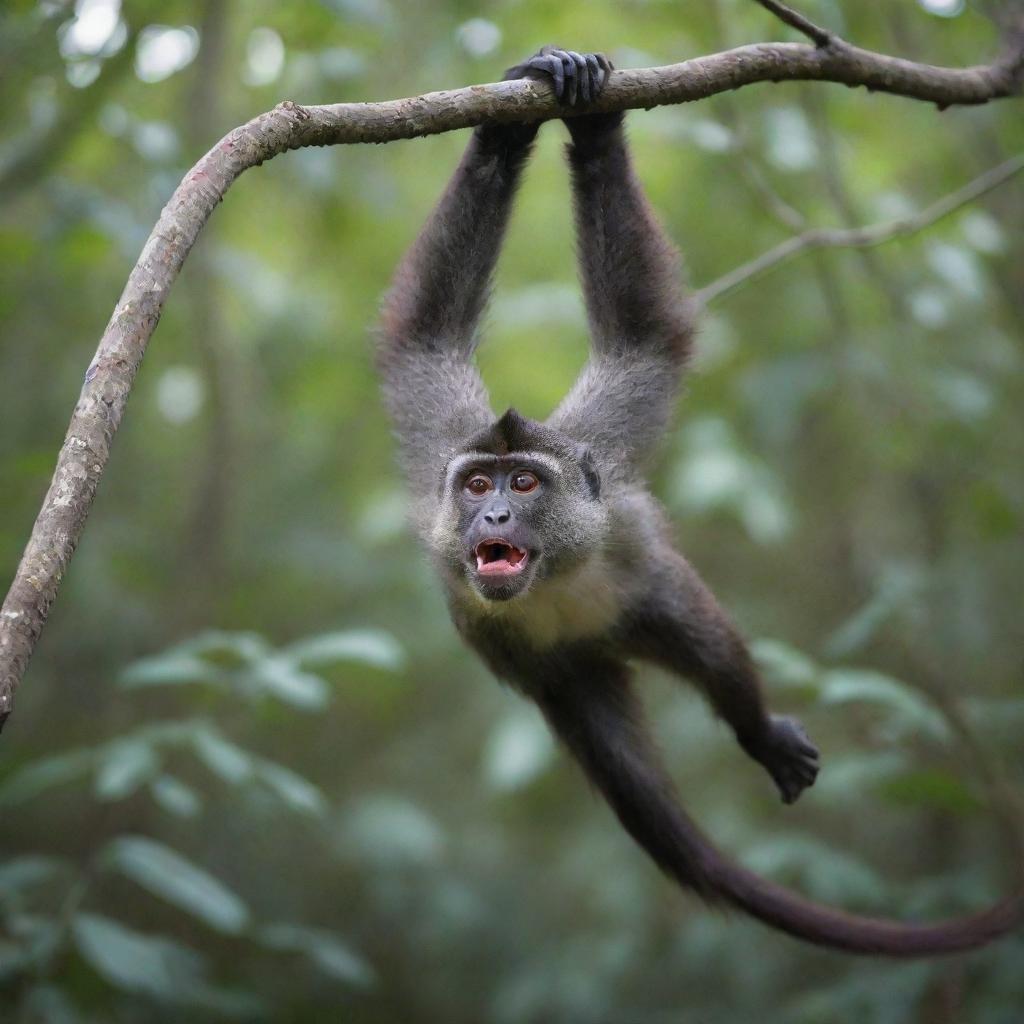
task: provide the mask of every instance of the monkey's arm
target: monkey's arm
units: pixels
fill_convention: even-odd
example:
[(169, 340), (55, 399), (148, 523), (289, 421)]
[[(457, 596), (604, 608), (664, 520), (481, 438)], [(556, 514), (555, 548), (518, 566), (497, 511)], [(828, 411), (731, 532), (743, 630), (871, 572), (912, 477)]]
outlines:
[(742, 637), (694, 569), (677, 553), (668, 550), (658, 555), (659, 571), (649, 594), (632, 614), (628, 629), (632, 651), (698, 683), (718, 715), (731, 726), (742, 749), (769, 772), (785, 802), (791, 803), (815, 780), (819, 765), (819, 753), (795, 719), (769, 714), (764, 705), (760, 677)]
[(475, 129), (465, 154), (423, 230), (399, 266), (383, 307), (376, 357), (382, 375), (385, 401), (395, 424), (404, 463), (416, 493), (434, 493), (438, 482), (437, 474), (449, 457), (454, 443), (483, 428), (493, 419), (485, 389), (472, 363), (479, 325), (515, 191), (537, 130), (536, 124), (485, 125)]
[(573, 140), (568, 152), (573, 185), (580, 265), (592, 338), (592, 357), (576, 384), (552, 417), (552, 424), (590, 444), (613, 472), (629, 472), (637, 457), (642, 457), (665, 430), (693, 336), (693, 312), (681, 287), (678, 255), (658, 224), (633, 169), (625, 141), (621, 114), (599, 114), (565, 119)]

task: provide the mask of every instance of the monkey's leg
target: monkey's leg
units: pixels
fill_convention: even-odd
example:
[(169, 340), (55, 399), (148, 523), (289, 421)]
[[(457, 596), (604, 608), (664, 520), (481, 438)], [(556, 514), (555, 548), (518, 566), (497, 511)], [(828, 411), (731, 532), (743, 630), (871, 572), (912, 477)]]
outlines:
[(662, 767), (631, 685), (629, 668), (619, 662), (581, 649), (545, 664), (524, 665), (521, 690), (539, 705), (549, 724), (609, 804), (628, 833), (646, 850), (662, 870), (710, 901), (715, 899), (714, 853), (680, 807), (672, 783)]
[(798, 721), (788, 717), (769, 714), (765, 708), (759, 675), (743, 639), (696, 572), (682, 558), (671, 551), (643, 608), (634, 614), (629, 629), (632, 651), (698, 683), (715, 710), (732, 728), (742, 749), (769, 772), (786, 804), (794, 802), (805, 788), (813, 784), (819, 769), (819, 753)]

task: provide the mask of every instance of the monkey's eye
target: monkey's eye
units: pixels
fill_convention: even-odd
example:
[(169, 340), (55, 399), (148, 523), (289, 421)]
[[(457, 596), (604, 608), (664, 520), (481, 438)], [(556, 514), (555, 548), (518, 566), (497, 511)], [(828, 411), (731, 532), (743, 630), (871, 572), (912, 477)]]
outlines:
[(512, 477), (510, 487), (515, 491), (519, 493), (528, 493), (536, 489), (539, 484), (539, 480), (533, 473), (527, 472), (519, 472)]
[(493, 489), (493, 484), (489, 478), (481, 474), (475, 474), (466, 481), (465, 488), (470, 494), (476, 497), (481, 497), (489, 491)]

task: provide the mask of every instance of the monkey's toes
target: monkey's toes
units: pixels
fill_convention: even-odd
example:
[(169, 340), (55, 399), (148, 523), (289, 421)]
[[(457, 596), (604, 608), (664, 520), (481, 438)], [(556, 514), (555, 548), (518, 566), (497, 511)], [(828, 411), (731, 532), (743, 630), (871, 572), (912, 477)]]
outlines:
[(800, 796), (803, 790), (814, 784), (820, 768), (820, 757), (818, 749), (811, 741), (800, 723), (788, 717), (772, 716), (772, 736), (764, 763), (776, 784), (784, 803), (791, 804)]
[(818, 763), (807, 760), (798, 762), (792, 766), (781, 769), (774, 776), (777, 787), (784, 803), (790, 804), (796, 801), (805, 789), (814, 784), (819, 768)]

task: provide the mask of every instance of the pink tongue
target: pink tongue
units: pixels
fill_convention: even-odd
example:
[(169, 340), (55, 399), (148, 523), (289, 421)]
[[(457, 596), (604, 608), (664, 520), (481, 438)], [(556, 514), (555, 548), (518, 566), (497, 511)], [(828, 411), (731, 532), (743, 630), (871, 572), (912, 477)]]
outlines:
[(512, 563), (504, 559), (496, 560), (488, 562), (484, 562), (482, 558), (478, 556), (478, 571), (482, 573), (502, 573), (507, 572), (513, 568)]

